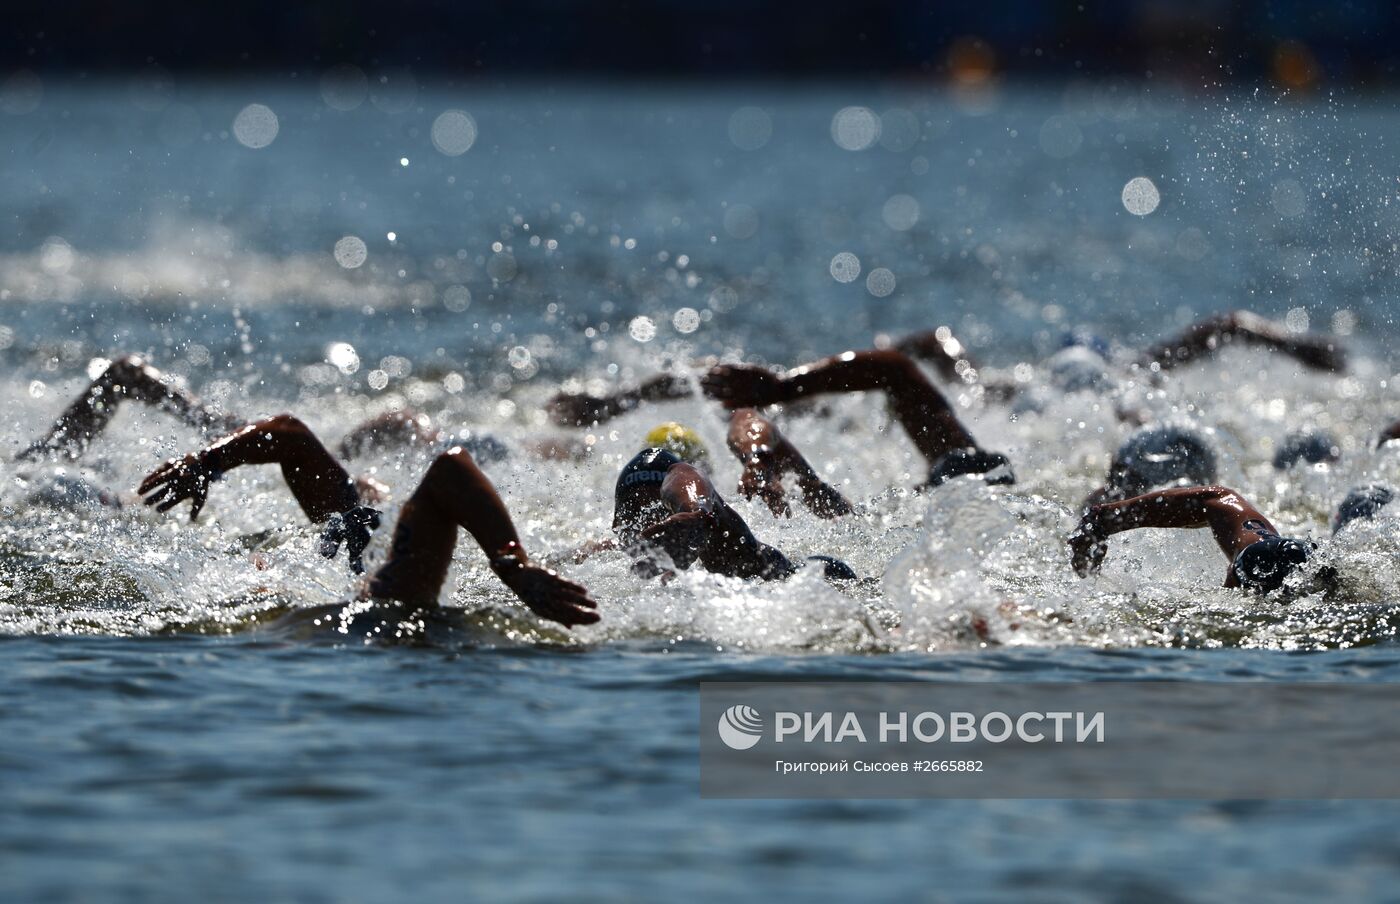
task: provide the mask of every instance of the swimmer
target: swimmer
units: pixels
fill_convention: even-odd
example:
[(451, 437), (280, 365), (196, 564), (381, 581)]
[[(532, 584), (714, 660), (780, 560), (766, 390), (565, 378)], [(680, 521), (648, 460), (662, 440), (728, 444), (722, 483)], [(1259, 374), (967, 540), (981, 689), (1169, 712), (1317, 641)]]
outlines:
[(1400, 420), (1397, 420), (1382, 431), (1377, 442), (1377, 449), (1392, 441), (1396, 440), (1400, 440)]
[[(16, 457), (29, 461), (54, 452), (76, 460), (105, 429), (126, 399), (147, 404), (208, 436), (221, 436), (248, 426), (250, 421), (233, 414), (214, 410), (138, 356), (129, 355), (111, 362), (58, 418), (45, 436), (34, 442)], [(357, 425), (337, 447), (342, 457), (349, 460), (367, 453), (402, 448), (417, 448), (428, 451), (462, 445), (482, 463), (500, 462), (509, 456), (509, 448), (492, 436), (456, 436), (437, 429), (426, 415), (409, 410), (382, 414)], [(526, 445), (529, 453), (544, 459), (583, 458), (587, 453), (587, 446), (569, 441), (543, 440)]]
[(1137, 366), (1159, 372), (1166, 371), (1214, 354), (1220, 349), (1232, 345), (1246, 345), (1262, 348), (1288, 356), (1311, 369), (1327, 372), (1343, 372), (1346, 368), (1345, 352), (1336, 338), (1325, 334), (1296, 333), (1270, 320), (1246, 311), (1233, 311), (1201, 319), (1176, 336), (1145, 349), (1136, 359)]
[(1224, 584), (1225, 588), (1240, 588), (1259, 593), (1269, 593), (1281, 587), (1289, 575), (1300, 569), (1310, 558), (1314, 545), (1301, 540), (1282, 537), (1268, 520), (1238, 492), (1221, 486), (1203, 486), (1162, 490), (1089, 508), (1068, 540), (1073, 568), (1081, 578), (1097, 572), (1107, 554), (1109, 536), (1136, 528), (1209, 528), (1222, 552), (1230, 562)]
[(700, 381), (705, 392), (732, 410), (787, 402), (826, 393), (884, 390), (897, 420), (930, 466), (927, 486), (935, 486), (961, 475), (977, 475), (989, 484), (1009, 484), (1015, 481), (1006, 456), (982, 449), (956, 416), (948, 402), (910, 358), (896, 349), (848, 352), (782, 373), (751, 365), (721, 365), (710, 370)]
[(187, 499), (191, 502), (190, 521), (194, 521), (207, 502), (210, 486), (231, 470), (248, 465), (277, 464), (290, 491), (310, 522), (326, 526), (321, 552), (331, 559), (344, 541), (351, 569), (363, 573), (362, 554), (380, 521), (378, 512), (370, 506), (388, 496), (388, 487), (370, 477), (353, 478), (304, 422), (289, 414), (280, 414), (254, 423), (185, 456), (169, 460), (146, 476), (137, 489), (146, 504), (164, 513)]
[(786, 499), (782, 478), (788, 474), (795, 475), (802, 501), (813, 514), (826, 520), (852, 513), (852, 506), (838, 491), (823, 480), (795, 447), (774, 424), (752, 408), (739, 408), (732, 413), (727, 434), (727, 446), (744, 467), (738, 490), (747, 499), (760, 498), (776, 516), (791, 517), (791, 509)]
[[(1144, 350), (1132, 358), (1133, 365), (1158, 374), (1210, 356), (1231, 345), (1261, 347), (1291, 357), (1310, 369), (1334, 372), (1345, 371), (1345, 351), (1334, 337), (1321, 334), (1300, 334), (1248, 311), (1236, 311), (1204, 317), (1176, 335)], [(892, 349), (930, 365), (945, 382), (980, 386), (991, 401), (1009, 401), (1023, 390), (1017, 383), (987, 379), (983, 369), (947, 326), (898, 339), (878, 335), (873, 345), (880, 350)], [(603, 397), (580, 393), (559, 393), (547, 405), (552, 420), (560, 426), (583, 427), (603, 423), (644, 404), (692, 397), (691, 381), (677, 374), (661, 374), (638, 385)], [(1052, 381), (1066, 391), (1103, 389), (1110, 381), (1107, 362), (1114, 357), (1108, 343), (1083, 331), (1071, 334), (1068, 346), (1046, 361)], [(1117, 413), (1124, 422), (1142, 423), (1141, 414), (1127, 407)], [(702, 370), (712, 367), (715, 361), (702, 359), (690, 365)], [(1400, 422), (1396, 422), (1396, 437), (1400, 437)]]
[(1128, 498), (1183, 482), (1190, 485), (1206, 485), (1215, 482), (1217, 472), (1216, 457), (1211, 445), (1201, 433), (1190, 428), (1175, 426), (1155, 426), (1136, 431), (1122, 443), (1112, 459), (1105, 485), (1088, 496), (1081, 506), (1086, 509), (1094, 505)]
[(493, 485), (464, 448), (456, 447), (438, 455), (401, 511), (393, 533), (388, 557), (368, 581), (362, 597), (391, 600), (419, 607), (435, 607), (452, 558), (459, 526), (468, 531), (485, 554), (494, 575), (538, 616), (568, 626), (597, 623), (600, 617), (585, 588), (548, 569), (531, 563), (504, 504)]
[(52, 452), (63, 452), (68, 458), (78, 459), (94, 439), (103, 431), (119, 409), (121, 402), (128, 399), (149, 405), (206, 434), (220, 435), (242, 427), (246, 422), (237, 417), (213, 410), (176, 385), (163, 374), (138, 356), (128, 355), (110, 363), (58, 418), (45, 436), (31, 444), (17, 456), (21, 460), (31, 460)]
[[(595, 396), (584, 393), (559, 393), (548, 402), (547, 409), (552, 420), (560, 426), (582, 427), (600, 424), (636, 409), (644, 402), (656, 402), (690, 398), (694, 394), (691, 381), (684, 376), (673, 374), (661, 374), (650, 378), (635, 387), (623, 389), (607, 396)], [(978, 369), (963, 344), (956, 339), (947, 326), (915, 334), (893, 342), (886, 336), (875, 337), (876, 348), (892, 348), (931, 365), (943, 379), (951, 382), (974, 383), (978, 381)], [(690, 362), (692, 367), (706, 371), (718, 362), (713, 357)]]
[[(740, 515), (725, 502), (704, 472), (666, 448), (652, 447), (639, 452), (623, 469), (616, 484), (613, 526), (616, 542), (596, 545), (593, 549), (622, 548), (634, 557), (634, 570), (647, 577), (663, 575), (667, 572), (653, 557), (653, 550), (663, 550), (678, 569), (685, 570), (697, 562), (710, 572), (735, 577), (783, 580), (795, 574), (799, 568), (777, 549), (758, 541)], [(821, 559), (825, 576), (839, 581), (856, 578), (847, 565), (829, 557), (812, 557)]]
[(1287, 433), (1277, 446), (1272, 462), (1273, 467), (1278, 470), (1287, 470), (1297, 463), (1318, 464), (1330, 464), (1339, 461), (1341, 457), (1340, 444), (1328, 432), (1315, 428), (1304, 428)]
[(1373, 518), (1396, 498), (1395, 490), (1377, 483), (1352, 489), (1340, 504), (1332, 522), (1333, 533), (1336, 534), (1349, 524), (1359, 520), (1368, 520)]

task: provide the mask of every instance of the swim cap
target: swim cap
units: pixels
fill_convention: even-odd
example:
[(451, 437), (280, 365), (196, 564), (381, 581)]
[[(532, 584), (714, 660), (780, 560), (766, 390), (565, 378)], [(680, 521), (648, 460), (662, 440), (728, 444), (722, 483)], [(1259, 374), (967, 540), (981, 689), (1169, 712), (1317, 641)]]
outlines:
[(637, 454), (622, 469), (615, 487), (615, 512), (613, 524), (615, 530), (627, 526), (631, 529), (639, 529), (638, 521), (648, 508), (660, 504), (659, 489), (670, 467), (681, 462), (679, 457), (664, 448), (648, 448)]
[(1244, 588), (1260, 593), (1272, 592), (1282, 586), (1287, 576), (1307, 562), (1311, 552), (1309, 544), (1299, 540), (1274, 536), (1268, 536), (1245, 547), (1236, 558), (1232, 566), (1235, 577)]
[(1351, 490), (1340, 505), (1333, 521), (1333, 530), (1334, 534), (1347, 524), (1358, 519), (1369, 519), (1375, 516), (1379, 510), (1394, 500), (1394, 491), (1383, 485), (1373, 484)]
[(1111, 355), (1111, 346), (1108, 341), (1086, 329), (1080, 328), (1063, 333), (1061, 337), (1061, 348), (1082, 347), (1089, 349), (1105, 360)]
[(1183, 480), (1194, 485), (1212, 484), (1216, 479), (1216, 458), (1208, 442), (1196, 431), (1180, 427), (1158, 426), (1139, 430), (1124, 441), (1115, 454), (1110, 467), (1108, 487), (1133, 496)]
[(1340, 459), (1341, 449), (1333, 437), (1325, 431), (1310, 428), (1289, 432), (1280, 443), (1273, 458), (1273, 467), (1279, 470), (1284, 470), (1301, 461), (1313, 464), (1334, 462)]
[(930, 469), (927, 486), (936, 487), (956, 477), (967, 475), (980, 475), (989, 485), (1008, 485), (1016, 482), (1006, 455), (973, 448), (954, 449), (941, 457)]
[(1110, 380), (1105, 359), (1095, 351), (1082, 345), (1074, 345), (1063, 349), (1051, 356), (1047, 362), (1050, 381), (1064, 392), (1075, 392), (1083, 390), (1097, 390), (1106, 386)]
[(450, 441), (450, 445), (461, 445), (477, 463), (493, 463), (503, 461), (509, 458), (510, 450), (502, 441), (489, 434), (453, 437)]
[(678, 456), (681, 460), (691, 463), (700, 462), (707, 458), (708, 452), (703, 442), (695, 431), (676, 422), (667, 422), (657, 426), (646, 434), (645, 441), (648, 446), (664, 448)]
[(838, 559), (825, 555), (809, 555), (807, 561), (823, 563), (823, 577), (829, 581), (855, 581), (858, 576), (850, 566)]

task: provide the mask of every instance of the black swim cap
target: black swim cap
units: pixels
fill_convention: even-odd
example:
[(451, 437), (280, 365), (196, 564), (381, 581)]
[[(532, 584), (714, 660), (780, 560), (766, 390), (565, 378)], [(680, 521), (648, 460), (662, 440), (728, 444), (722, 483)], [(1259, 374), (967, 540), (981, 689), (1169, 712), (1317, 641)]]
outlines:
[(859, 578), (852, 568), (842, 561), (833, 557), (825, 555), (807, 555), (807, 561), (823, 563), (823, 577), (829, 581), (853, 581)]
[(1285, 470), (1299, 462), (1314, 464), (1335, 462), (1341, 457), (1340, 446), (1332, 436), (1325, 431), (1314, 429), (1305, 429), (1291, 432), (1285, 436), (1278, 446), (1272, 461), (1273, 467), (1279, 470)]
[(1213, 484), (1216, 479), (1216, 458), (1208, 442), (1198, 432), (1180, 427), (1158, 427), (1144, 428), (1131, 435), (1117, 450), (1110, 466), (1108, 486), (1131, 497), (1184, 480), (1194, 485)]
[(668, 471), (673, 465), (681, 463), (681, 459), (670, 451), (660, 448), (649, 448), (640, 452), (623, 467), (615, 487), (615, 502), (614, 529), (637, 522), (647, 508), (660, 504), (659, 489)]
[(1373, 484), (1351, 490), (1340, 505), (1333, 522), (1333, 530), (1334, 534), (1347, 524), (1358, 519), (1369, 519), (1375, 516), (1379, 510), (1393, 501), (1395, 497), (1394, 491), (1383, 485)]
[(927, 486), (936, 487), (956, 477), (967, 475), (981, 475), (989, 485), (1007, 485), (1016, 483), (1014, 474), (1005, 455), (972, 448), (954, 449), (941, 457), (930, 469)]
[(1232, 566), (1235, 577), (1244, 588), (1260, 593), (1267, 593), (1279, 589), (1289, 575), (1306, 563), (1311, 553), (1311, 546), (1303, 541), (1275, 536), (1270, 536), (1255, 542), (1244, 548), (1236, 558)]

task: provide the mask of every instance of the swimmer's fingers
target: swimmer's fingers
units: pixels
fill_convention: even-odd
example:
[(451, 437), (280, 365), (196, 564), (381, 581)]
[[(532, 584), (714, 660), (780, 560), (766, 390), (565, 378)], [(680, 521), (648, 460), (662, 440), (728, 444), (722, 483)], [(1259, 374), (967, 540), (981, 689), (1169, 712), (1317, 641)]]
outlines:
[(781, 377), (765, 368), (749, 365), (718, 365), (701, 377), (701, 387), (706, 395), (720, 402), (730, 409), (755, 405), (768, 405), (782, 400)]
[(596, 611), (596, 604), (589, 596), (585, 588), (549, 570), (533, 566), (526, 566), (514, 574), (510, 582), (510, 587), (533, 612), (541, 617), (569, 626), (595, 623), (601, 618)]
[(560, 393), (549, 400), (545, 406), (552, 421), (557, 425), (567, 427), (584, 427), (610, 419), (612, 413), (607, 400), (584, 394)]
[(190, 522), (195, 521), (207, 501), (209, 481), (201, 475), (197, 475), (191, 492), (189, 496), (192, 502), (190, 513)]
[(1067, 539), (1071, 552), (1071, 563), (1078, 577), (1086, 577), (1099, 571), (1106, 556), (1108, 547), (1106, 541), (1090, 530), (1079, 528)]

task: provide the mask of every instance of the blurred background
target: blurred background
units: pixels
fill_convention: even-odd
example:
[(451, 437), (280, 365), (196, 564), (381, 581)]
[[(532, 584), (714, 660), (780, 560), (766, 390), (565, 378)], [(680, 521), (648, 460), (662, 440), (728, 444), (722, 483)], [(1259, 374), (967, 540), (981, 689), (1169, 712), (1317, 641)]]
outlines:
[(1009, 0), (998, 3), (868, 0), (858, 3), (812, 3), (793, 0), (738, 0), (587, 3), (580, 0), (526, 0), (512, 3), (448, 2), (381, 3), (365, 1), (293, 4), (256, 0), (225, 8), (159, 0), (130, 6), (92, 2), (64, 3), (61, 17), (41, 4), (8, 10), (0, 49), (11, 66), (90, 75), (155, 66), (174, 72), (292, 75), (336, 62), (406, 66), (456, 79), (573, 74), (639, 74), (705, 78), (900, 78), (972, 81), (1005, 75), (1032, 78), (1109, 74), (1178, 79), (1202, 88), (1241, 79), (1263, 79), (1294, 90), (1333, 84), (1382, 84), (1395, 80), (1400, 12), (1386, 1), (1317, 3), (1300, 0), (1125, 0), (1121, 2)]

